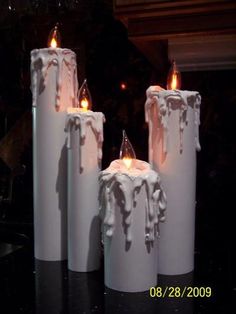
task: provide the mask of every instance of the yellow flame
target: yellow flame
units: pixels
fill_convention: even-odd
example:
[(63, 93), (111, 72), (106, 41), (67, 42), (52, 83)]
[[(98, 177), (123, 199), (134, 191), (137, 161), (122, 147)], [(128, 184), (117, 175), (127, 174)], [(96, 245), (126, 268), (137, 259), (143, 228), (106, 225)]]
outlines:
[(174, 90), (177, 88), (177, 74), (173, 73), (172, 78), (171, 85), (171, 89)]
[(86, 97), (82, 99), (80, 103), (81, 109), (84, 109), (82, 110), (87, 111), (89, 104), (89, 103)]
[(57, 42), (55, 38), (53, 37), (50, 44), (51, 48), (56, 48), (57, 46)]
[(124, 163), (128, 170), (129, 169), (130, 169), (132, 163), (132, 159), (130, 158), (125, 157), (122, 159)]

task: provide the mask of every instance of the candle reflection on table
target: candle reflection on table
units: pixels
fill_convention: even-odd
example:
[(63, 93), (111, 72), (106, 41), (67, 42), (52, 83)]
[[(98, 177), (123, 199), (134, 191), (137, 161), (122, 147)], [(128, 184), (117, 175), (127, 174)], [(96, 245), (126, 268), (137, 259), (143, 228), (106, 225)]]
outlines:
[(47, 313), (54, 314), (61, 313), (65, 310), (66, 306), (66, 296), (64, 292), (66, 287), (64, 277), (65, 277), (64, 270), (66, 266), (66, 262), (52, 262), (42, 261), (35, 259), (35, 280), (36, 302), (36, 314)]
[[(160, 299), (158, 304), (157, 311), (160, 314), (180, 313), (183, 314), (192, 314), (193, 312), (193, 298), (189, 297), (191, 298), (186, 297), (187, 293), (182, 297), (177, 297), (178, 293), (177, 295), (173, 297), (169, 297), (169, 294), (167, 297), (163, 298), (158, 298)], [(193, 272), (192, 272), (182, 275), (158, 275), (158, 287), (160, 287), (164, 290), (167, 287), (180, 288), (180, 291), (184, 291), (185, 287), (192, 287), (194, 286), (193, 281)]]
[[(107, 288), (106, 287), (104, 295), (105, 311), (106, 314), (113, 313), (134, 313), (140, 314), (144, 313), (153, 314), (170, 314), (174, 313), (189, 314), (193, 314), (193, 307), (194, 303), (192, 298), (174, 298), (164, 297), (166, 298), (150, 297), (149, 291), (145, 292), (135, 293), (130, 293), (120, 292)], [(181, 289), (185, 287), (193, 286), (193, 272), (187, 274), (174, 276), (158, 275), (158, 283), (157, 287), (163, 287), (163, 289), (166, 287), (180, 287)]]
[(48, 313), (52, 314), (67, 313), (73, 314), (74, 313), (91, 313), (93, 312), (104, 313), (103, 301), (104, 287), (102, 283), (103, 277), (103, 271), (98, 271), (90, 273), (85, 273), (69, 271), (68, 272), (67, 261), (51, 262), (35, 260), (35, 289), (36, 293), (35, 302), (36, 307), (35, 312), (37, 314)]

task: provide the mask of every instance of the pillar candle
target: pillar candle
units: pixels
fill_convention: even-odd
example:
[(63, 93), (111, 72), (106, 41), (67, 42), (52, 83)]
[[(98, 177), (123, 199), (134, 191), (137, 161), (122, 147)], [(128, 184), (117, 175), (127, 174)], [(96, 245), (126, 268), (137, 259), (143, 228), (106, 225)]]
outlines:
[(151, 286), (155, 286), (157, 282), (157, 269), (156, 265), (157, 253), (157, 241), (159, 221), (163, 219), (166, 205), (166, 198), (161, 185), (160, 178), (157, 172), (153, 171), (148, 163), (135, 159), (133, 162), (133, 167), (127, 170), (122, 160), (114, 160), (107, 169), (101, 172), (100, 177), (100, 190), (99, 195), (101, 216), (103, 223), (103, 231), (105, 270), (105, 285), (109, 288), (120, 291), (129, 292), (139, 292), (148, 290)]
[(35, 258), (47, 261), (59, 261), (67, 258), (67, 202), (66, 183), (67, 175), (66, 152), (66, 134), (64, 129), (65, 125), (66, 111), (67, 107), (75, 105), (75, 98), (77, 91), (77, 76), (76, 57), (75, 53), (68, 49), (56, 48), (45, 48), (31, 51), (31, 86), (33, 98), (33, 169), (34, 191), (34, 226), (35, 248)]
[(145, 105), (146, 121), (149, 126), (149, 160), (153, 168), (157, 170), (160, 174), (167, 197), (167, 210), (165, 223), (160, 226), (160, 232), (161, 236), (158, 245), (158, 273), (168, 275), (174, 275), (187, 273), (193, 270), (194, 266), (194, 247), (195, 225), (195, 196), (196, 174), (196, 150), (200, 149), (198, 134), (199, 118), (201, 97), (198, 92), (174, 90), (162, 90), (157, 86), (150, 86), (147, 91), (147, 100)]
[(68, 201), (68, 268), (73, 271), (77, 271), (84, 272), (97, 270), (100, 265), (100, 251), (101, 245), (100, 224), (98, 200), (98, 177), (102, 155), (103, 131), (103, 123), (105, 119), (103, 113), (90, 111), (83, 111), (78, 108), (69, 108), (66, 123), (66, 128), (68, 132)]

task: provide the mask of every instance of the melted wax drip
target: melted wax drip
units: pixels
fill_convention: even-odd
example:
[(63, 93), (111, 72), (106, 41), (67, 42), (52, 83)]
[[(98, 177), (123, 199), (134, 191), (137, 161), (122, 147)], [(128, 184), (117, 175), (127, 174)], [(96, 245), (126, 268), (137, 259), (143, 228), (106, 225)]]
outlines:
[(172, 91), (166, 91), (162, 89), (157, 86), (152, 86), (147, 91), (147, 99), (145, 105), (145, 119), (149, 126), (149, 137), (150, 157), (153, 153), (151, 136), (153, 127), (152, 120), (152, 106), (156, 104), (158, 112), (158, 117), (160, 125), (163, 129), (163, 150), (165, 154), (168, 153), (168, 142), (169, 116), (173, 110), (179, 110), (179, 125), (180, 147), (180, 152), (184, 151), (183, 150), (183, 134), (185, 126), (188, 124), (187, 113), (189, 106), (193, 108), (194, 112), (195, 134), (195, 140), (196, 150), (199, 151), (200, 149), (199, 136), (200, 114), (201, 95), (197, 92), (181, 91), (176, 90)]
[(57, 67), (56, 74), (56, 84), (55, 88), (56, 92), (55, 97), (55, 102), (54, 104), (57, 110), (60, 108), (61, 95), (62, 85), (62, 74), (65, 67), (68, 72), (69, 81), (69, 86), (71, 86), (70, 95), (72, 101), (72, 105), (76, 107), (76, 95), (78, 87), (77, 78), (77, 72), (76, 57), (75, 53), (68, 49), (57, 48), (55, 49), (47, 48), (45, 49), (36, 49), (31, 52), (31, 80), (32, 84), (31, 87), (33, 98), (33, 107), (36, 107), (37, 105), (38, 94), (42, 93), (42, 91), (46, 88), (47, 84), (48, 70), (53, 66)]
[[(126, 241), (131, 243), (132, 239), (131, 225), (132, 227), (132, 210), (135, 205), (137, 196), (142, 186), (145, 186), (146, 198), (146, 203), (145, 214), (146, 218), (145, 225), (145, 241), (148, 242), (154, 241), (154, 238), (159, 235), (158, 227), (159, 221), (165, 221), (164, 212), (166, 208), (166, 195), (162, 189), (158, 173), (150, 169), (149, 164), (142, 162), (147, 165), (149, 170), (141, 174), (132, 176), (131, 174), (117, 171), (109, 171), (118, 161), (113, 161), (108, 169), (101, 172), (99, 178), (100, 189), (99, 192), (99, 203), (100, 215), (106, 228), (106, 236), (112, 237), (115, 226), (115, 211), (116, 205), (122, 206), (124, 209), (123, 218), (124, 218)], [(118, 204), (122, 198), (124, 204)], [(120, 195), (118, 200), (117, 195)]]
[[(88, 111), (86, 112), (78, 113), (80, 112), (72, 113), (68, 113), (67, 115), (66, 124), (66, 128), (65, 128), (67, 132), (70, 131), (73, 125), (78, 126), (80, 130), (80, 138), (79, 153), (80, 157), (79, 159), (80, 163), (79, 167), (82, 172), (84, 168), (82, 154), (82, 144), (85, 141), (87, 132), (87, 127), (90, 125), (96, 137), (97, 141), (98, 154), (97, 156), (99, 168), (102, 159), (102, 155), (103, 133), (103, 123), (105, 122), (105, 118), (102, 112), (96, 112)], [(70, 135), (67, 143), (67, 147), (70, 148), (71, 144), (71, 143)]]

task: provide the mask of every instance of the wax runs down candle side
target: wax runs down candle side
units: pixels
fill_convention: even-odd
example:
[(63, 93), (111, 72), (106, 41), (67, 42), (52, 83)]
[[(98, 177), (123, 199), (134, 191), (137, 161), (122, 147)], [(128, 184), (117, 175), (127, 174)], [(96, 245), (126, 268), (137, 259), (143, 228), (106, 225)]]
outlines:
[(69, 132), (71, 128), (76, 127), (80, 129), (80, 137), (79, 139), (80, 145), (78, 145), (79, 151), (79, 168), (82, 172), (84, 168), (83, 161), (83, 153), (82, 155), (83, 144), (85, 141), (88, 126), (91, 126), (92, 130), (96, 136), (97, 142), (97, 157), (99, 168), (101, 163), (102, 157), (103, 134), (103, 123), (105, 122), (105, 118), (104, 114), (100, 112), (86, 111), (81, 111), (77, 108), (68, 108), (68, 112), (66, 122), (66, 126), (65, 128), (69, 135), (67, 144), (67, 148), (70, 148), (71, 145), (70, 132)]
[[(126, 227), (125, 229), (126, 242), (132, 242), (132, 213), (136, 203), (136, 198), (142, 186), (145, 186), (146, 198), (146, 203), (145, 214), (146, 218), (144, 234), (146, 243), (147, 242), (155, 241), (153, 239), (159, 235), (158, 226), (159, 222), (165, 220), (164, 212), (166, 208), (166, 196), (162, 188), (160, 178), (157, 172), (151, 169), (149, 164), (143, 161), (137, 160), (134, 161), (134, 170), (124, 170), (123, 160), (114, 160), (107, 169), (101, 172), (99, 178), (100, 187), (99, 194), (99, 201), (100, 215), (104, 224), (106, 227), (106, 236), (112, 237), (115, 226), (115, 208), (118, 204), (123, 207), (126, 215), (125, 222)], [(119, 195), (119, 200), (115, 198)]]
[(158, 273), (165, 275), (178, 275), (191, 272), (194, 268), (194, 240), (195, 236), (196, 178), (196, 150), (200, 149), (198, 134), (201, 97), (197, 91), (175, 90), (159, 90), (158, 86), (150, 86), (147, 91), (147, 100), (145, 106), (146, 120), (149, 126), (149, 161), (155, 169), (158, 169), (167, 196), (168, 202), (166, 214), (166, 223), (160, 226), (161, 237), (158, 242)]
[(67, 211), (67, 166), (66, 149), (65, 145), (66, 141), (66, 135), (64, 131), (67, 107), (72, 107), (77, 99), (77, 75), (76, 56), (74, 52), (68, 49), (56, 48), (44, 48), (42, 49), (36, 49), (31, 52), (31, 84), (33, 100), (33, 168), (34, 190), (34, 229), (35, 257), (41, 260), (56, 261), (67, 259), (67, 225), (66, 221)]
[[(58, 48), (45, 48), (43, 49), (36, 49), (31, 52), (31, 87), (33, 99), (33, 107), (37, 107), (37, 100), (39, 95), (45, 88), (47, 84), (47, 80), (48, 74), (50, 67), (57, 67), (56, 76), (55, 97), (55, 101), (54, 105), (57, 111), (58, 111), (61, 105), (61, 94), (63, 82), (62, 81), (62, 73), (65, 67), (67, 68), (69, 81), (67, 86), (70, 86), (70, 92), (71, 102), (74, 107), (77, 103), (77, 92), (78, 88), (77, 75), (77, 70), (76, 57), (75, 53), (68, 49)], [(39, 69), (41, 72), (41, 77), (38, 76)]]
[[(152, 115), (153, 105), (156, 105), (157, 113), (160, 126), (163, 130), (163, 151), (165, 154), (168, 153), (168, 142), (169, 116), (173, 110), (179, 110), (179, 148), (181, 153), (183, 150), (183, 136), (184, 128), (188, 123), (187, 116), (187, 112), (190, 106), (194, 109), (195, 138), (195, 142), (196, 150), (199, 151), (200, 149), (199, 136), (200, 114), (201, 95), (197, 92), (184, 91), (174, 90), (164, 90), (156, 86), (150, 86), (147, 91), (147, 99), (145, 105), (145, 119), (149, 126), (149, 133), (152, 134)], [(151, 149), (151, 140), (149, 135), (149, 148)]]

